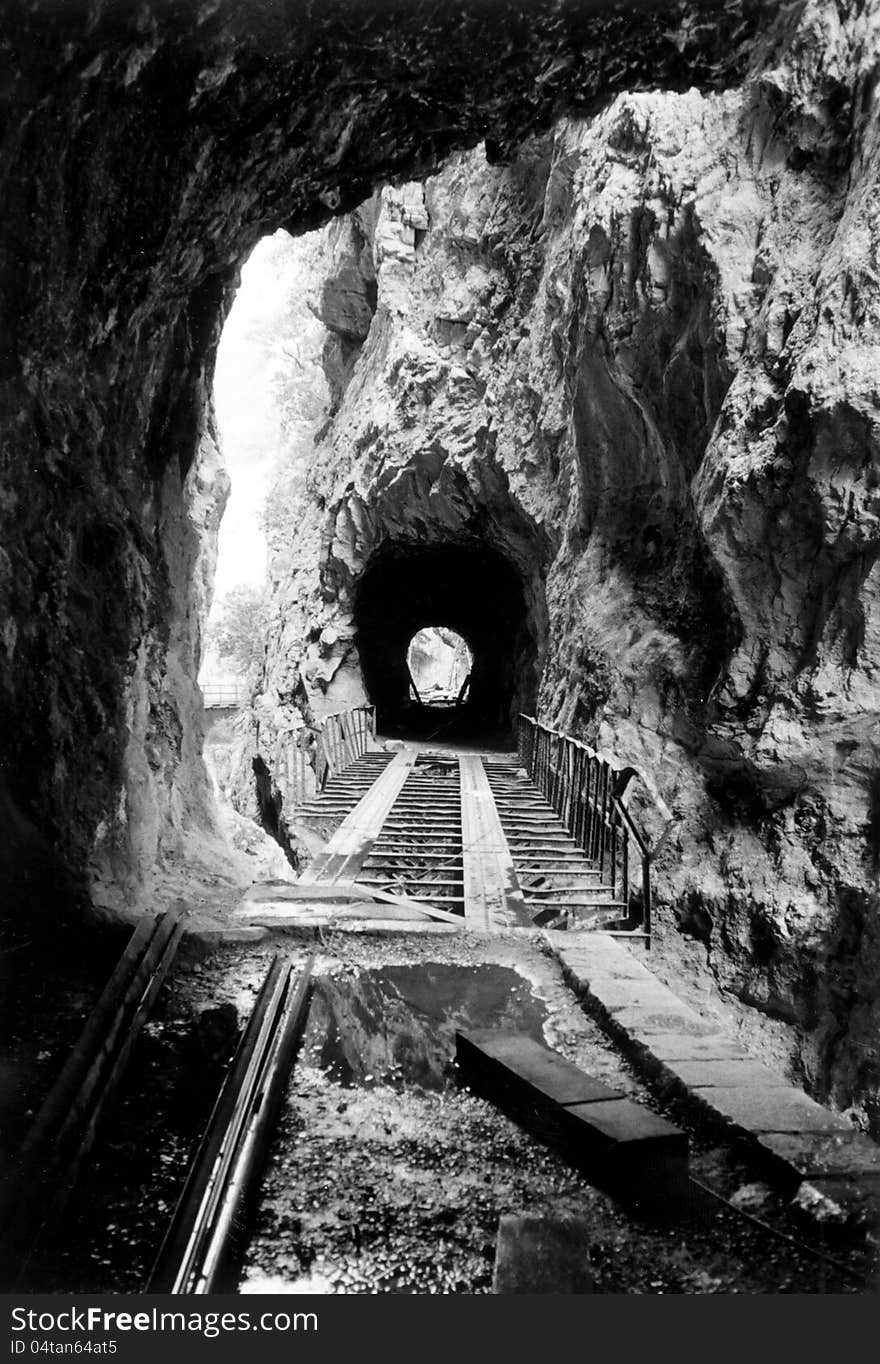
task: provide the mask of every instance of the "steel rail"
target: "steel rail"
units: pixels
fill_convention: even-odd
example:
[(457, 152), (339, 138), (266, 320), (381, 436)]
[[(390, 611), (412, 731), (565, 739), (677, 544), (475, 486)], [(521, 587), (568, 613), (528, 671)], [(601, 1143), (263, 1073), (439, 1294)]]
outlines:
[(221, 1291), (240, 1248), (239, 1239), (247, 1207), (256, 1189), (295, 1050), (305, 1023), (315, 953), (311, 954), (294, 987), (293, 962), (274, 957), (209, 1120), (145, 1291), (178, 1294), (208, 1294)]

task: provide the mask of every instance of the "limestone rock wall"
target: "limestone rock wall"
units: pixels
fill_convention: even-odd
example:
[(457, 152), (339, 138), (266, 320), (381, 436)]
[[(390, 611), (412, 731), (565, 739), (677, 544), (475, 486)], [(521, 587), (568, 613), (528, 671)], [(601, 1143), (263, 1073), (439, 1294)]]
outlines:
[(880, 1079), (878, 981), (878, 670), (880, 662), (878, 399), (878, 114), (873, 76), (880, 44), (876, 8), (815, 6), (738, 92), (622, 95), (605, 111), (526, 142), (508, 166), (491, 165), (482, 149), (453, 157), (435, 177), (382, 192), (340, 234), (323, 294), (325, 323), (349, 348), (335, 374), (334, 411), (317, 449), (305, 508), (297, 508), (296, 564), (280, 575), (260, 713), (267, 736), (297, 708), (332, 709), (360, 698), (353, 606), (359, 577), (383, 541), (483, 543), (502, 553), (522, 577), (534, 647), (532, 688), (540, 716), (639, 768), (676, 818), (659, 867), (658, 959), (704, 975), (742, 1006), (742, 1029), (772, 1047), (815, 1092), (876, 1122)]
[(0, 420), (3, 426), (0, 585), (0, 801), (8, 832), (0, 856), (4, 905), (52, 920), (94, 885), (101, 904), (137, 908), (151, 901), (151, 876), (163, 848), (180, 847), (184, 829), (213, 837), (193, 684), (199, 651), (196, 592), (205, 519), (195, 467), (206, 420), (214, 347), (239, 264), (260, 236), (285, 225), (302, 231), (366, 200), (380, 179), (431, 170), (449, 150), (489, 137), (498, 155), (567, 106), (594, 109), (627, 85), (722, 88), (740, 76), (769, 5), (758, 0), (684, 0), (672, 7), (553, 0), (485, 5), (478, 0), (393, 6), (378, 0), (313, 5), (305, 0), (132, 5), (120, 0), (12, 0), (4, 6), (0, 180), (4, 207), (0, 245)]

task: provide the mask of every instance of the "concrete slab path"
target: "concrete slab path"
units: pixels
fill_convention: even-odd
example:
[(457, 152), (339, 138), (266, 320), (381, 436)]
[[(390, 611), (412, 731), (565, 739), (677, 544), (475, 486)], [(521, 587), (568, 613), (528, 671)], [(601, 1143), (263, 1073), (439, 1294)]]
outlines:
[(880, 1230), (880, 1146), (856, 1130), (845, 1117), (818, 1104), (796, 1086), (749, 1055), (739, 1044), (680, 1000), (622, 941), (596, 931), (545, 935), (562, 965), (565, 976), (589, 1011), (608, 1033), (627, 1046), (645, 1071), (653, 1074), (663, 1087), (695, 1100), (709, 1116), (752, 1142), (797, 1185), (803, 1202), (828, 1200), (840, 1210), (841, 1216)]

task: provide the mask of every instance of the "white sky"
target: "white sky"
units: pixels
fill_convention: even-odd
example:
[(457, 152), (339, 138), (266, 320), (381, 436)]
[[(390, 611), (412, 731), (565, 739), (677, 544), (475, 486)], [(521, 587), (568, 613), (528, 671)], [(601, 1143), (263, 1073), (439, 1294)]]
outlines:
[[(230, 589), (242, 584), (261, 586), (266, 579), (267, 547), (261, 516), (284, 456), (291, 453), (291, 414), (288, 406), (288, 428), (283, 427), (281, 401), (291, 401), (291, 380), (314, 371), (324, 331), (307, 307), (306, 298), (319, 246), (316, 233), (295, 240), (282, 231), (259, 242), (241, 271), (241, 283), (220, 338), (215, 368), (214, 397), (222, 457), (231, 478), (231, 491), (220, 527), (211, 620), (217, 616)], [(202, 664), (202, 679), (223, 680), (232, 675), (210, 652)], [(316, 389), (312, 402), (321, 405), (324, 393)], [(305, 426), (310, 407), (306, 400), (302, 420)]]
[(279, 289), (278, 246), (289, 239), (282, 231), (258, 243), (242, 270), (242, 281), (220, 339), (215, 370), (214, 393), (222, 453), (233, 485), (220, 529), (215, 592), (215, 601), (238, 583), (263, 584), (266, 572), (266, 541), (260, 527), (260, 516), (272, 482), (280, 444), (280, 434), (270, 391), (271, 372), (270, 357), (260, 337), (279, 324), (279, 304), (285, 300), (285, 291)]

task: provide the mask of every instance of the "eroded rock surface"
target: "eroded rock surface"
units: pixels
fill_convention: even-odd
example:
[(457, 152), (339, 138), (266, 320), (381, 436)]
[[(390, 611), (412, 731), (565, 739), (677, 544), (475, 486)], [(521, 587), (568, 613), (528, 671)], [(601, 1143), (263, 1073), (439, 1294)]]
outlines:
[(517, 568), (525, 610), (511, 696), (640, 766), (679, 818), (660, 871), (667, 909), (658, 926), (679, 957), (686, 942), (732, 992), (775, 1020), (814, 1090), (870, 1107), (877, 1090), (878, 635), (877, 436), (878, 238), (877, 4), (735, 1), (649, 6), (572, 3), (276, 4), (173, 6), (16, 0), (4, 13), (2, 295), (2, 779), (4, 891), (17, 914), (56, 916), (79, 893), (114, 911), (152, 905), (202, 858), (207, 878), (225, 858), (202, 761), (197, 674), (207, 569), (224, 483), (207, 430), (213, 350), (240, 262), (260, 236), (285, 224), (299, 231), (366, 202), (378, 182), (432, 173), (453, 149), (482, 147), (366, 210), (325, 301), (335, 411), (300, 539), (299, 609), (321, 600), (307, 659), (292, 653), (303, 636), (292, 610), (274, 634), (264, 713), (356, 696), (351, 600), (365, 552), (389, 535), (480, 539)]
[(200, 750), (199, 703), (194, 683), (200, 649), (200, 567), (222, 489), (199, 442), (205, 431), (214, 348), (240, 262), (262, 235), (286, 223), (300, 231), (364, 200), (384, 177), (430, 170), (450, 149), (486, 138), (499, 156), (568, 105), (596, 109), (621, 88), (651, 85), (724, 87), (741, 73), (768, 5), (752, 0), (650, 6), (541, 0), (534, 4), (340, 2), (315, 6), (302, 0), (129, 5), (120, 0), (14, 0), (4, 7), (1, 170), (4, 209), (0, 272), (4, 329), (0, 373), (4, 450), (2, 512), (2, 793), (7, 838), (2, 860), (7, 902), (54, 920), (70, 900), (88, 893), (113, 910), (152, 903), (156, 875), (200, 851), (187, 835), (216, 832)]
[(492, 165), (483, 148), (453, 156), (434, 177), (385, 190), (335, 232), (322, 297), (335, 410), (318, 446), (306, 502), (276, 542), (278, 592), (259, 717), (265, 743), (296, 709), (318, 713), (362, 699), (357, 596), (366, 570), (390, 544), (413, 553), (449, 542), (492, 549), (518, 571), (526, 609), (513, 700), (638, 768), (676, 817), (659, 866), (658, 961), (710, 976), (739, 1003), (746, 1037), (760, 1026), (812, 1090), (875, 1121), (880, 1072), (878, 996), (878, 669), (880, 665), (880, 552), (877, 367), (880, 349), (878, 109), (872, 79), (880, 32), (876, 7), (814, 5), (738, 91), (622, 95), (591, 119), (570, 119), (523, 144), (509, 165)]

